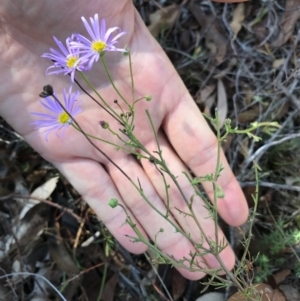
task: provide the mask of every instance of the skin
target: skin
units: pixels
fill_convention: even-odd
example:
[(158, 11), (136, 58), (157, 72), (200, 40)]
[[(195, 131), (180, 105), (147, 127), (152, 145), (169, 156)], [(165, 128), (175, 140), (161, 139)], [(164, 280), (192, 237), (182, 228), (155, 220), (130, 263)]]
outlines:
[[(51, 48), (58, 49), (51, 36), (63, 41), (75, 31), (88, 36), (80, 19), (82, 15), (87, 19), (97, 13), (100, 19), (105, 18), (109, 27), (118, 26), (128, 33), (119, 40), (118, 47), (129, 46), (132, 54), (136, 98), (151, 93), (152, 102), (140, 101), (136, 107), (135, 134), (151, 152), (157, 150), (153, 134), (145, 114), (145, 108), (149, 110), (158, 133), (163, 153), (168, 165), (182, 187), (188, 199), (194, 194), (182, 171), (188, 167), (199, 177), (215, 171), (217, 151), (217, 141), (172, 65), (161, 48), (148, 31), (130, 1), (125, 0), (111, 1), (41, 1), (33, 3), (28, 0), (2, 0), (0, 4), (0, 76), (1, 80), (0, 99), (0, 113), (28, 143), (46, 159), (54, 164), (62, 174), (66, 176), (120, 243), (132, 253), (143, 253), (147, 247), (141, 243), (134, 243), (125, 235), (136, 236), (130, 227), (123, 224), (126, 217), (124, 212), (119, 206), (113, 209), (108, 206), (108, 201), (112, 198), (117, 198), (128, 210), (137, 226), (144, 235), (153, 240), (161, 227), (165, 231), (156, 236), (156, 243), (162, 251), (179, 259), (189, 254), (195, 248), (186, 238), (175, 232), (173, 227), (147, 205), (128, 181), (113, 165), (89, 144), (81, 134), (71, 127), (67, 129), (64, 136), (53, 133), (49, 136), (49, 141), (29, 124), (36, 118), (29, 112), (45, 112), (40, 104), (38, 95), (45, 84), (51, 84), (59, 98), (64, 88), (68, 89), (70, 85), (69, 76), (57, 75), (46, 76), (45, 71), (51, 64), (50, 60), (40, 57)], [(144, 192), (158, 209), (165, 213), (165, 191), (160, 175), (153, 164), (146, 160), (139, 162), (132, 156), (120, 151), (115, 151), (112, 147), (101, 142), (96, 142), (99, 147), (135, 181), (139, 180)], [(247, 220), (248, 210), (244, 196), (223, 154), (221, 159), (224, 169), (217, 183), (224, 189), (225, 197), (218, 200), (218, 212), (227, 223), (236, 227)], [(75, 118), (86, 132), (117, 143), (110, 134), (99, 126), (99, 121), (106, 120), (117, 133), (120, 126), (84, 94), (80, 98), (84, 111)], [(110, 70), (118, 88), (127, 99), (131, 99), (131, 91), (128, 61), (120, 52), (105, 54)], [(175, 207), (188, 212), (187, 206), (174, 185), (168, 178), (172, 217), (173, 221), (179, 225), (196, 240), (201, 236), (192, 219), (179, 214)], [(100, 62), (86, 75), (108, 103), (118, 110), (112, 100), (117, 99), (122, 103), (110, 85)], [(199, 221), (208, 237), (214, 238), (214, 222), (207, 218), (207, 213), (200, 199), (195, 198), (193, 207)], [(229, 246), (220, 255), (226, 267), (230, 270), (234, 265), (234, 254)], [(217, 261), (211, 254), (197, 259), (210, 268), (220, 267)], [(200, 279), (205, 273), (194, 273), (184, 269), (178, 269), (188, 279)], [(213, 194), (211, 185), (205, 183), (204, 187), (211, 198)], [(224, 238), (222, 231), (218, 228), (219, 240)]]

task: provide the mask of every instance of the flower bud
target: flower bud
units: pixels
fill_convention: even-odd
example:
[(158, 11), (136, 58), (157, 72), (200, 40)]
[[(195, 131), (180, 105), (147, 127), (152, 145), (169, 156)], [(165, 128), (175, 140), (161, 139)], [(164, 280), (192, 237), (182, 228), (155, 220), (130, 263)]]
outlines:
[(109, 127), (109, 123), (105, 121), (100, 121), (99, 123), (102, 128), (104, 129), (108, 129)]
[(224, 198), (225, 194), (221, 186), (217, 184), (215, 184), (216, 186), (215, 185), (216, 189), (216, 194), (217, 198)]
[(108, 203), (108, 204), (111, 208), (115, 208), (118, 204), (118, 200), (115, 198), (114, 198), (110, 199), (110, 201)]

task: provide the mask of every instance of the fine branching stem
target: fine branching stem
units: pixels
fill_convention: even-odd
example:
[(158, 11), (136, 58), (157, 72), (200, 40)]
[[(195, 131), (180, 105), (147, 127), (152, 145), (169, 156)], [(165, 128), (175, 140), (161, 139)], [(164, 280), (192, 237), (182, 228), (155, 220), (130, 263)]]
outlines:
[[(74, 80), (75, 82), (82, 91), (88, 96), (104, 110), (113, 118), (117, 121), (120, 122), (120, 120), (114, 115), (105, 107), (90, 94), (87, 90), (83, 88), (81, 84), (75, 79)], [(122, 125), (123, 125), (122, 121), (121, 124)]]
[(101, 100), (105, 105), (108, 110), (113, 114), (114, 118), (118, 120), (121, 124), (122, 123), (122, 119), (119, 117), (118, 113), (114, 111), (110, 105), (106, 102), (100, 94), (89, 81), (86, 77), (82, 72), (79, 72), (81, 76), (86, 83), (96, 94)]
[(104, 67), (106, 73), (108, 77), (110, 82), (112, 85), (114, 89), (120, 97), (128, 107), (129, 108), (131, 108), (130, 104), (129, 104), (125, 98), (115, 85), (115, 84), (107, 67), (106, 61), (104, 57), (104, 55), (100, 55), (102, 63)]
[[(217, 111), (215, 115), (217, 134), (217, 139), (218, 143), (217, 148), (217, 152), (216, 165), (215, 172), (213, 178), (213, 204), (214, 208), (216, 209), (218, 208), (217, 203), (217, 190), (216, 183), (218, 179), (220, 171), (220, 159), (221, 149), (220, 132), (219, 119)], [(214, 216), (213, 218), (215, 226), (215, 241), (217, 244), (219, 240), (218, 235), (218, 215), (217, 210), (214, 210)]]
[(182, 197), (187, 204), (189, 203), (189, 202), (186, 195), (184, 193), (176, 178), (173, 174), (169, 169), (164, 159), (163, 160), (162, 152), (156, 131), (152, 119), (148, 110), (146, 110), (146, 113), (151, 125), (152, 130), (155, 137), (156, 142), (158, 149), (157, 155), (158, 154), (160, 158), (160, 160), (159, 162), (164, 171), (169, 175), (174, 183), (178, 189)]
[[(246, 134), (256, 141), (260, 138), (250, 132), (260, 127), (278, 127), (278, 123), (270, 122), (253, 123), (250, 128), (241, 130), (231, 128), (230, 120), (224, 121), (225, 131), (222, 137), (217, 111), (214, 118), (206, 115), (204, 116), (213, 123), (216, 129), (216, 136), (218, 142), (216, 156), (216, 165), (213, 173), (192, 179), (187, 172), (183, 172), (194, 191), (193, 195), (189, 196), (185, 193), (178, 181), (177, 176), (172, 173), (164, 158), (156, 127), (148, 110), (146, 112), (156, 144), (157, 149), (152, 151), (146, 148), (134, 134), (135, 123), (135, 106), (144, 99), (148, 101), (150, 97), (142, 97), (135, 100), (134, 82), (131, 55), (128, 51), (131, 86), (132, 105), (131, 106), (118, 88), (117, 88), (106, 63), (104, 54), (100, 55), (103, 66), (110, 83), (115, 91), (123, 101), (128, 108), (128, 112), (115, 100), (119, 113), (108, 104), (81, 71), (80, 73), (84, 81), (99, 98), (102, 103), (97, 101), (76, 82), (82, 90), (102, 107), (108, 113), (121, 124), (120, 134), (114, 131), (107, 122), (100, 122), (100, 125), (120, 142), (121, 146), (111, 141), (86, 133), (65, 109), (58, 99), (53, 95), (55, 99), (72, 120), (72, 126), (78, 131), (83, 134), (90, 144), (94, 147), (126, 177), (147, 205), (156, 213), (162, 217), (174, 228), (175, 232), (184, 237), (192, 243), (195, 249), (189, 253), (189, 258), (176, 259), (171, 255), (163, 253), (159, 248), (159, 238), (164, 229), (158, 227), (155, 237), (154, 242), (150, 242), (139, 230), (124, 206), (118, 203), (123, 209), (126, 215), (126, 222), (134, 231), (136, 237), (127, 236), (134, 242), (142, 242), (155, 252), (158, 262), (165, 263), (194, 272), (204, 272), (212, 276), (206, 285), (213, 284), (220, 287), (234, 285), (241, 293), (246, 289), (247, 283), (240, 277), (243, 272), (243, 267), (246, 261), (252, 233), (253, 218), (257, 209), (258, 191), (258, 178), (257, 169), (255, 169), (256, 177), (256, 194), (254, 198), (255, 204), (253, 216), (250, 225), (249, 237), (245, 239), (245, 251), (241, 261), (233, 273), (227, 268), (220, 255), (223, 250), (228, 247), (226, 240), (220, 241), (218, 226), (218, 198), (223, 198), (224, 194), (217, 181), (222, 173), (221, 152), (221, 144), (229, 134)], [(144, 193), (143, 186), (139, 178), (135, 181), (131, 178), (100, 149), (91, 139), (97, 140), (133, 155), (138, 159), (149, 160), (161, 175), (165, 191), (166, 212), (161, 212)], [(171, 214), (172, 202), (169, 193), (170, 184), (166, 180), (170, 178), (179, 192), (181, 198), (187, 204), (188, 212), (174, 208), (186, 218), (193, 219), (200, 235), (197, 239), (184, 231)], [(207, 218), (213, 218), (214, 233), (213, 237), (207, 235), (193, 208), (195, 196), (201, 198), (208, 213)], [(219, 268), (210, 269), (199, 259), (208, 254), (213, 255), (219, 263)], [(210, 182), (213, 189), (213, 194), (210, 201), (198, 186), (204, 182)], [(108, 266), (106, 262), (104, 266), (103, 279), (97, 300), (101, 299)], [(228, 279), (224, 279), (218, 275), (222, 271), (226, 273)]]
[(130, 74), (131, 80), (132, 96), (132, 101), (134, 104), (135, 94), (135, 90), (134, 79), (133, 74), (132, 63), (133, 65), (130, 51), (128, 52), (129, 64)]
[[(144, 156), (133, 149), (128, 147), (129, 148), (124, 147), (127, 145), (126, 141), (125, 141), (118, 135), (112, 131), (110, 131), (113, 135), (117, 135), (117, 136), (125, 145), (125, 146), (121, 146), (112, 142), (105, 140), (93, 135), (86, 133), (84, 134), (88, 137), (102, 142), (109, 145), (113, 146), (118, 150), (122, 150), (127, 152), (127, 153), (135, 155), (137, 157), (148, 159), (148, 157)], [(71, 125), (78, 131), (82, 133), (80, 129), (76, 125), (72, 123)]]
[(75, 124), (79, 130), (85, 137), (92, 146), (98, 151), (111, 163), (127, 178), (131, 183), (132, 181), (131, 179), (112, 159), (104, 152), (88, 137), (80, 126), (77, 122), (70, 114), (60, 102), (58, 98), (53, 94), (52, 96), (66, 113), (69, 117)]

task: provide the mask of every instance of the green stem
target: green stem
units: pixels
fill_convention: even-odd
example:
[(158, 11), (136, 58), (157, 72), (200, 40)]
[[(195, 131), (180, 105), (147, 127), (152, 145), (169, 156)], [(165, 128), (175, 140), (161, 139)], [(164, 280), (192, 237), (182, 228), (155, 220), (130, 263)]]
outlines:
[(162, 156), (162, 151), (159, 143), (157, 134), (152, 119), (148, 110), (146, 110), (146, 113), (151, 125), (152, 130), (154, 134), (156, 142), (158, 148), (158, 152), (157, 152), (159, 156), (161, 161), (159, 163), (163, 168), (165, 172), (169, 175), (179, 191), (185, 202), (188, 204), (189, 202), (181, 188), (176, 178), (169, 169), (165, 162), (165, 161)]
[(95, 93), (104, 104), (111, 113), (116, 117), (119, 122), (123, 123), (123, 122), (118, 113), (113, 110), (112, 108), (104, 99), (100, 94), (93, 86), (85, 76), (82, 72), (79, 72), (81, 76), (86, 83)]
[[(178, 261), (174, 260), (175, 259), (171, 257), (159, 250), (156, 245), (151, 244), (148, 240), (149, 239), (144, 238), (142, 234), (139, 230), (136, 225), (132, 220), (130, 216), (127, 213), (126, 209), (121, 205), (118, 205), (123, 208), (127, 216), (126, 220), (127, 222), (135, 232), (139, 239), (139, 241), (145, 244), (155, 252), (155, 254), (158, 254), (160, 258), (166, 260), (167, 258), (167, 263), (171, 264), (177, 267), (179, 267), (195, 272), (199, 272), (212, 273), (216, 271), (216, 269), (202, 269), (198, 268), (198, 269), (188, 267), (183, 264), (179, 264)], [(137, 239), (135, 237), (131, 237), (127, 236), (135, 240)]]
[(131, 55), (130, 51), (128, 52), (129, 60), (130, 75), (131, 79), (132, 93), (132, 103), (136, 102), (134, 101), (135, 97), (134, 94), (135, 96), (134, 82), (133, 73), (132, 66), (132, 62)]
[[(97, 299), (97, 301), (101, 301), (101, 298), (103, 293), (106, 277), (107, 279), (107, 275), (108, 263), (105, 263), (104, 266), (103, 273), (101, 281), (100, 289)], [(108, 257), (109, 253), (109, 247), (107, 242), (105, 245), (105, 256)]]
[(98, 296), (97, 301), (101, 301), (101, 299), (103, 292), (106, 278), (107, 274), (108, 265), (109, 264), (105, 263), (103, 271), (103, 275), (102, 276), (100, 290)]
[[(85, 133), (86, 136), (105, 143), (115, 147), (119, 150), (120, 149), (125, 151), (136, 156), (138, 156), (145, 159), (148, 159), (148, 157), (146, 157), (134, 151), (133, 150), (131, 146), (131, 150), (126, 148), (123, 146), (118, 145), (107, 140), (105, 140), (93, 135)], [(71, 124), (73, 127), (73, 128), (82, 133), (78, 127), (73, 123)], [(124, 142), (126, 146), (128, 144), (123, 140), (120, 141)], [(118, 136), (116, 133), (115, 134)]]
[[(243, 288), (239, 282), (236, 279), (232, 272), (230, 272), (224, 264), (221, 258), (220, 258), (218, 250), (220, 248), (212, 248), (210, 242), (210, 241), (201, 225), (200, 224), (192, 208), (192, 206), (190, 206), (190, 210), (196, 223), (202, 234), (204, 238), (210, 246), (211, 248), (211, 252), (216, 258), (222, 268), (225, 272), (227, 276), (231, 279), (232, 283), (240, 290), (241, 290), (242, 292)], [(217, 232), (217, 230), (219, 229), (215, 228), (215, 232)], [(216, 244), (218, 244), (218, 240), (216, 240)]]
[(106, 73), (108, 77), (110, 82), (112, 85), (114, 89), (120, 97), (126, 104), (130, 109), (131, 107), (127, 101), (117, 88), (115, 85), (115, 84), (107, 67), (106, 62), (104, 56), (105, 55), (100, 55), (101, 59), (102, 62)]
[(217, 137), (218, 144), (217, 147), (217, 155), (216, 166), (214, 175), (213, 180), (213, 205), (215, 209), (213, 212), (214, 214), (213, 221), (214, 219), (215, 229), (215, 240), (218, 245), (219, 240), (218, 237), (218, 222), (217, 203), (217, 190), (216, 183), (219, 176), (220, 170), (220, 159), (221, 149), (220, 132), (219, 119), (217, 111), (216, 113), (216, 118), (215, 116), (216, 121)]
[(270, 126), (278, 128), (282, 127), (280, 125), (275, 123), (276, 122), (261, 122), (256, 124), (251, 126), (252, 127), (242, 130), (236, 129), (232, 129), (230, 128), (226, 129), (226, 133), (220, 138), (220, 141), (224, 141), (230, 133), (231, 134), (246, 134), (251, 132), (261, 127), (266, 126)]
[(140, 101), (147, 98), (145, 97), (147, 96), (142, 96), (144, 97), (140, 97), (140, 98), (135, 100), (133, 103), (135, 104)]
[(244, 130), (232, 129), (232, 133), (241, 134), (247, 134), (245, 133), (250, 132), (260, 127), (266, 126), (270, 126), (279, 128), (281, 127), (278, 123), (276, 126), (276, 123), (272, 122), (273, 123), (269, 122), (261, 122), (257, 124), (252, 126), (253, 127), (248, 128)]
[[(129, 50), (129, 61), (130, 75), (131, 79), (132, 95), (132, 104), (133, 104), (131, 108), (132, 117), (131, 122), (131, 128), (132, 126), (134, 121), (134, 117), (135, 115), (134, 116), (135, 111), (134, 110), (134, 106), (136, 103), (136, 102), (140, 100), (140, 99), (136, 101), (134, 101), (135, 97), (134, 80), (133, 76), (132, 63), (131, 54)], [(141, 99), (143, 99), (142, 97)]]
[[(246, 239), (246, 242), (244, 246), (244, 252), (240, 261), (241, 265), (243, 265), (246, 259), (246, 257), (248, 254), (248, 252), (252, 236), (252, 231), (255, 218), (255, 215), (257, 211), (259, 191), (259, 184), (258, 169), (256, 165), (254, 163), (255, 177), (256, 184), (255, 193), (255, 197), (252, 196), (254, 201), (253, 215), (251, 219), (250, 217), (250, 225), (249, 230), (248, 239)], [(236, 277), (238, 273), (241, 267), (242, 270), (243, 268), (243, 266), (240, 266), (235, 273)]]

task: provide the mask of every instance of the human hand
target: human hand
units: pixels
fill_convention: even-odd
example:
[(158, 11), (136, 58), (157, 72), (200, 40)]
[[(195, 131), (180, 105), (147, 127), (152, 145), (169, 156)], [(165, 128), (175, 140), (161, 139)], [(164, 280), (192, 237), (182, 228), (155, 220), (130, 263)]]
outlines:
[[(112, 1), (90, 1), (86, 3), (67, 0), (63, 2), (44, 1), (33, 6), (29, 0), (15, 1), (3, 0), (0, 5), (0, 75), (2, 82), (0, 97), (0, 113), (45, 159), (51, 162), (64, 174), (93, 209), (115, 237), (125, 248), (134, 253), (140, 253), (146, 251), (146, 246), (140, 243), (133, 244), (127, 236), (136, 236), (128, 225), (122, 225), (126, 217), (124, 211), (119, 207), (112, 209), (107, 204), (109, 199), (117, 198), (131, 213), (136, 224), (143, 234), (153, 240), (161, 227), (165, 231), (157, 236), (156, 244), (162, 251), (179, 259), (187, 256), (194, 247), (186, 238), (175, 232), (174, 228), (148, 206), (120, 171), (90, 145), (80, 133), (69, 127), (64, 136), (51, 134), (48, 143), (43, 135), (37, 136), (37, 132), (30, 124), (35, 118), (29, 113), (42, 111), (37, 95), (45, 84), (52, 84), (58, 97), (70, 84), (70, 78), (66, 76), (46, 76), (45, 71), (51, 62), (40, 57), (51, 48), (56, 48), (52, 35), (63, 41), (74, 32), (86, 33), (80, 17), (88, 18), (98, 12), (100, 19), (105, 18), (109, 27), (117, 26), (128, 33), (120, 39), (120, 45), (128, 45), (132, 55), (136, 97), (151, 94), (152, 102), (139, 102), (136, 106), (135, 134), (151, 153), (157, 149), (152, 131), (144, 109), (148, 109), (157, 129), (164, 157), (173, 174), (177, 175), (184, 192), (190, 198), (193, 194), (193, 189), (182, 173), (188, 167), (198, 176), (214, 172), (216, 162), (217, 148), (217, 141), (172, 65), (161, 48), (150, 34), (135, 10), (131, 1), (124, 0)], [(160, 175), (152, 164), (145, 160), (137, 162), (135, 158), (122, 151), (116, 152), (111, 146), (98, 142), (94, 142), (134, 181), (139, 180), (144, 192), (158, 209), (165, 213), (165, 188), (162, 183)], [(248, 211), (244, 196), (222, 153), (221, 160), (224, 168), (218, 182), (225, 192), (225, 198), (218, 200), (218, 212), (229, 225), (238, 226), (246, 220)], [(84, 111), (75, 118), (85, 132), (109, 140), (114, 139), (98, 125), (100, 120), (106, 120), (117, 132), (119, 125), (86, 96), (81, 96)], [(131, 86), (127, 62), (120, 53), (107, 53), (107, 62), (116, 84), (124, 96), (130, 99), (131, 93)], [(187, 205), (180, 196), (175, 186), (171, 184), (169, 191), (171, 203), (170, 208), (176, 223), (196, 240), (201, 237), (195, 222), (179, 214), (175, 207), (187, 212)], [(107, 102), (114, 106), (113, 100), (117, 97), (105, 75), (103, 68), (99, 62), (87, 75), (93, 84)], [(208, 237), (214, 238), (215, 234), (214, 222), (206, 218), (208, 214), (201, 201), (196, 200), (193, 208)], [(234, 264), (234, 254), (228, 246), (220, 255), (227, 268), (232, 268)], [(213, 256), (209, 254), (203, 257), (208, 268), (216, 268), (220, 265)], [(202, 277), (204, 273), (193, 273), (187, 270), (179, 269), (186, 278), (195, 279)], [(204, 187), (211, 198), (213, 194), (211, 185), (206, 183)], [(222, 231), (218, 228), (220, 241), (224, 238)]]

